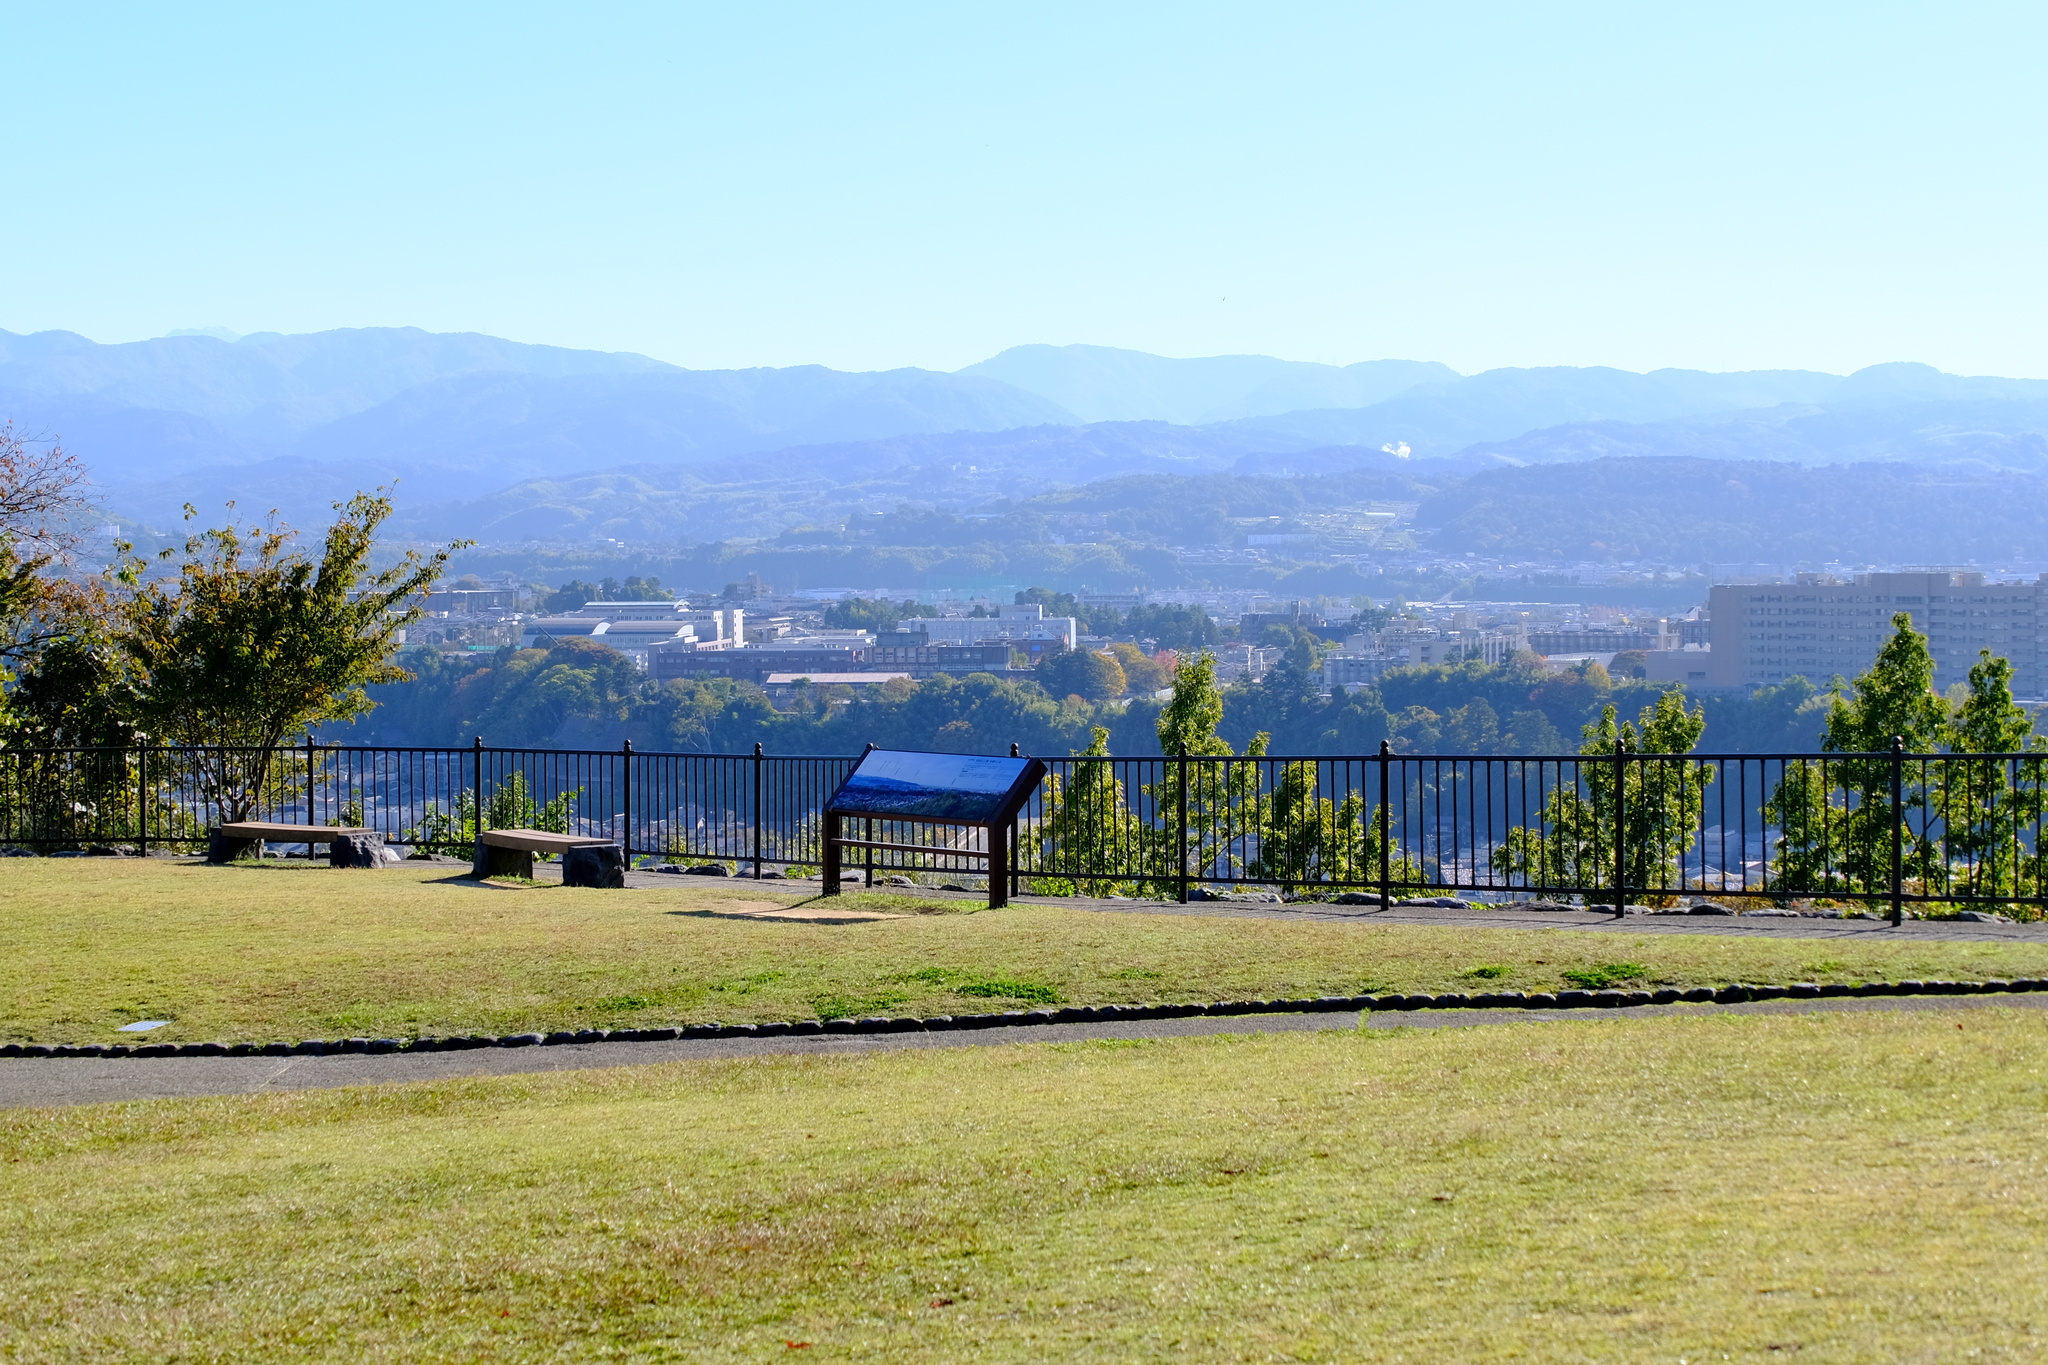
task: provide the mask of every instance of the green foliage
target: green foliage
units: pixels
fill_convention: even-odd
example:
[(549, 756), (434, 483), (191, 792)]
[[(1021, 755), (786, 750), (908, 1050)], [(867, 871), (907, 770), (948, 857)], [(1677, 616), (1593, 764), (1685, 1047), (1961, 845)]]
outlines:
[[(485, 803), (483, 829), (533, 829), (569, 834), (576, 798), (582, 793), (581, 787), (561, 792), (544, 803), (535, 802), (523, 772), (514, 771), (496, 785)], [(401, 840), (421, 851), (465, 858), (474, 857), (474, 842), (478, 832), (477, 810), (473, 794), (465, 789), (447, 809), (436, 802), (429, 802), (418, 825), (406, 831)]]
[(1224, 713), (1222, 693), (1216, 681), (1214, 657), (1206, 653), (1182, 662), (1175, 676), (1172, 695), (1156, 721), (1156, 733), (1161, 754), (1227, 755), (1233, 752), (1229, 743), (1216, 734)]
[(1114, 657), (1083, 648), (1059, 650), (1045, 657), (1036, 669), (1036, 682), (1053, 697), (1076, 695), (1089, 702), (1104, 702), (1123, 695), (1128, 686), (1123, 668)]
[(1133, 694), (1151, 694), (1167, 687), (1171, 680), (1171, 673), (1161, 662), (1130, 642), (1118, 641), (1109, 646), (1109, 651), (1123, 671), (1127, 691)]
[(1509, 966), (1498, 964), (1482, 964), (1469, 969), (1463, 973), (1465, 977), (1482, 980), (1496, 980), (1510, 975), (1513, 969)]
[[(1780, 827), (1774, 871), (1779, 888), (1789, 892), (1875, 895), (1889, 891), (1893, 865), (1892, 760), (1884, 757), (1849, 757), (1830, 762), (1789, 763), (1765, 810), (1765, 820)], [(1884, 754), (1900, 738), (1907, 753), (1930, 753), (1948, 733), (1948, 707), (1933, 687), (1935, 666), (1924, 637), (1913, 630), (1910, 614), (1894, 615), (1894, 631), (1871, 666), (1844, 691), (1839, 681), (1832, 694), (1822, 738), (1824, 752), (1844, 754)], [(1924, 879), (1935, 852), (1926, 841), (1908, 836), (1898, 851), (1903, 876)], [(1903, 794), (1907, 809), (1925, 809), (1926, 793), (1917, 790)]]
[(573, 579), (539, 597), (538, 606), (542, 612), (564, 612), (576, 610), (592, 601), (645, 601), (674, 600), (675, 594), (663, 588), (657, 576), (629, 576), (623, 580), (608, 576), (593, 584)]
[(1125, 616), (1121, 631), (1143, 640), (1153, 640), (1158, 648), (1176, 651), (1200, 650), (1225, 641), (1229, 632), (1212, 620), (1201, 605), (1186, 606), (1174, 604), (1138, 604)]
[(1600, 990), (1644, 979), (1648, 974), (1648, 969), (1641, 964), (1629, 962), (1595, 964), (1585, 968), (1563, 970), (1558, 974), (1565, 980), (1583, 989)]
[(1038, 1004), (1057, 1004), (1062, 1002), (1063, 996), (1052, 987), (1039, 983), (1002, 979), (987, 979), (953, 987), (954, 993), (968, 997), (998, 999), (1009, 999)]
[(1837, 690), (1830, 707), (1822, 742), (1823, 751), (1843, 753), (1877, 753), (1889, 750), (1895, 737), (1903, 739), (1907, 753), (1933, 752), (1949, 730), (1948, 708), (1933, 686), (1935, 666), (1924, 637), (1913, 629), (1911, 615), (1900, 611), (1893, 618), (1894, 633), (1882, 647), (1870, 668), (1855, 679), (1847, 696)]
[[(1894, 635), (1846, 697), (1839, 686), (1832, 697), (1822, 749), (1848, 755), (1884, 753), (1897, 735), (1908, 753), (1999, 754), (2044, 753), (2044, 757), (1942, 763), (1929, 776), (1917, 763), (1900, 773), (1900, 836), (1894, 848), (1892, 784), (1895, 766), (1889, 757), (1845, 757), (1834, 761), (1790, 763), (1764, 811), (1780, 829), (1775, 870), (1780, 887), (1788, 892), (1845, 895), (1873, 904), (1889, 896), (1895, 852), (1904, 889), (1921, 893), (2034, 898), (2048, 882), (2042, 853), (2027, 846), (2048, 794), (2048, 751), (2010, 695), (2011, 663), (1984, 650), (1953, 707), (1933, 690), (1934, 663), (1906, 613), (1894, 617)], [(1940, 839), (1931, 836), (1929, 815), (1939, 817)]]
[(326, 721), (347, 721), (373, 706), (364, 688), (409, 677), (391, 661), (400, 629), (420, 616), (419, 596), (439, 578), (449, 550), (427, 557), (409, 549), (389, 568), (372, 572), (368, 561), (378, 528), (393, 511), (387, 497), (359, 494), (338, 509), (317, 561), (298, 552), (290, 529), (225, 527), (201, 532), (160, 557), (178, 563), (176, 577), (147, 577), (149, 565), (130, 558), (119, 572), (133, 588), (117, 637), (133, 676), (132, 719), (159, 743), (209, 747), (196, 762), (200, 792), (229, 820), (247, 819), (258, 809), (273, 750), (286, 735)]
[(1639, 679), (1645, 677), (1648, 663), (1646, 651), (1638, 650), (1618, 651), (1608, 663), (1607, 670), (1611, 678)]
[(1715, 693), (1701, 699), (1708, 716), (1704, 744), (1717, 753), (1778, 753), (1811, 751), (1817, 747), (1833, 696), (1802, 676), (1794, 676), (1778, 684), (1756, 688), (1746, 695)]
[(33, 656), (7, 700), (13, 746), (23, 748), (127, 747), (139, 742), (134, 717), (139, 707), (135, 684), (120, 646), (94, 623), (82, 623), (81, 629), (50, 642)]
[[(1319, 768), (1313, 761), (1282, 764), (1278, 777), (1257, 810), (1257, 852), (1244, 869), (1249, 876), (1291, 887), (1317, 883), (1372, 883), (1381, 880), (1382, 838), (1378, 820), (1355, 789), (1338, 802), (1319, 794)], [(1393, 884), (1414, 884), (1426, 881), (1424, 871), (1397, 848), (1388, 849), (1386, 876)]]
[[(1131, 894), (1131, 873), (1148, 867), (1149, 833), (1129, 807), (1122, 783), (1116, 777), (1114, 765), (1102, 762), (1075, 765), (1071, 783), (1054, 774), (1047, 782), (1043, 820), (1036, 833), (1043, 866), (1066, 883), (1063, 891), (1044, 890), (1044, 894)], [(1108, 758), (1110, 734), (1106, 727), (1096, 726), (1091, 730), (1091, 743), (1080, 757)]]
[(1006, 999), (1042, 1004), (1061, 1004), (1065, 997), (1055, 988), (1044, 983), (1006, 977), (994, 977), (959, 969), (933, 966), (918, 970), (898, 979), (940, 989), (971, 998)]
[[(1546, 798), (1540, 826), (1514, 829), (1492, 855), (1494, 867), (1532, 886), (1565, 886), (1597, 889), (1614, 888), (1618, 858), (1624, 886), (1636, 888), (1675, 886), (1681, 879), (1683, 858), (1695, 843), (1712, 770), (1687, 763), (1636, 760), (1619, 765), (1592, 760), (1580, 764), (1578, 786), (1560, 786)], [(1613, 706), (1604, 707), (1599, 723), (1584, 728), (1580, 753), (1590, 760), (1612, 757), (1619, 748), (1641, 755), (1685, 755), (1694, 748), (1704, 727), (1704, 712), (1688, 710), (1681, 693), (1667, 693), (1641, 712), (1638, 722), (1617, 724)]]
[(823, 614), (824, 626), (835, 629), (853, 629), (883, 632), (895, 629), (899, 622), (907, 618), (932, 618), (938, 615), (937, 608), (908, 599), (895, 603), (880, 599), (848, 597), (828, 605)]

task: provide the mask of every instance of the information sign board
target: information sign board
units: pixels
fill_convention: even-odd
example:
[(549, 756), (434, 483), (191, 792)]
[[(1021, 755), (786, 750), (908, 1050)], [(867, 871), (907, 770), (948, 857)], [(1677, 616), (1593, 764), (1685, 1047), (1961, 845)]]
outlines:
[(945, 754), (875, 749), (867, 752), (827, 803), (828, 813), (900, 820), (983, 825), (1007, 824), (1045, 775), (1044, 765), (1035, 758)]

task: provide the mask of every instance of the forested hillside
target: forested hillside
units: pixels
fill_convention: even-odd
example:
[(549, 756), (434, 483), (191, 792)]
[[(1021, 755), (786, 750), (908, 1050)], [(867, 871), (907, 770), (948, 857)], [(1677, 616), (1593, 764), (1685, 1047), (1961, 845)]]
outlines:
[[(822, 694), (788, 712), (776, 712), (760, 689), (723, 680), (651, 681), (617, 653), (594, 642), (571, 639), (550, 650), (512, 650), (470, 657), (415, 650), (402, 659), (419, 681), (371, 689), (380, 707), (360, 723), (329, 735), (344, 742), (460, 746), (477, 736), (502, 746), (612, 748), (629, 739), (640, 749), (744, 754), (757, 742), (774, 754), (855, 754), (870, 742), (886, 747), (968, 753), (1004, 753), (1013, 741), (1032, 754), (1055, 755), (1086, 748), (1091, 726), (1107, 725), (1115, 753), (1156, 756), (1156, 704), (1148, 699), (1094, 707), (1077, 697), (1054, 698), (1033, 682), (976, 675), (893, 682), (843, 705)], [(1657, 697), (1665, 685), (1612, 679), (1597, 664), (1566, 674), (1468, 663), (1394, 671), (1380, 684), (1324, 697), (1299, 669), (1284, 664), (1260, 681), (1228, 688), (1221, 733), (1241, 751), (1262, 730), (1278, 754), (1367, 754), (1388, 738), (1404, 753), (1558, 753), (1577, 749), (1580, 732), (1609, 703), (1630, 717)], [(1815, 687), (1794, 682), (1747, 699), (1709, 697), (1705, 751), (1779, 751), (1812, 748), (1823, 720)]]

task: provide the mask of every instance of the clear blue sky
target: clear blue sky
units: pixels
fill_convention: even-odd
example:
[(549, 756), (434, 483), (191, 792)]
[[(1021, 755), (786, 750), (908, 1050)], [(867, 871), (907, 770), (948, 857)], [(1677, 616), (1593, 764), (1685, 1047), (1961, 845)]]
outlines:
[(2048, 8), (2036, 5), (1107, 4), (423, 4), (13, 4), (0, 11), (7, 209), (0, 226), (0, 328), (74, 330), (107, 342), (214, 324), (249, 332), (399, 323), (649, 354), (687, 365), (960, 366), (1015, 343), (1088, 341), (1184, 356), (1243, 351), (1337, 362), (1393, 356), (1441, 360), (1466, 371), (1508, 364), (1826, 368), (1917, 358), (1957, 371), (2048, 376), (2043, 174)]

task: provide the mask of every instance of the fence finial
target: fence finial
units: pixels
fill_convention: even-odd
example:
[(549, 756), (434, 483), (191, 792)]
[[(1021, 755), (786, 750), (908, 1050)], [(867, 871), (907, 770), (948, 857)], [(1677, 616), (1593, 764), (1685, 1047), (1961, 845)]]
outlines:
[(1010, 745), (1009, 757), (1016, 758), (1021, 756), (1019, 743), (1013, 740)]
[(1392, 755), (1391, 739), (1387, 738), (1383, 738), (1380, 742), (1379, 747), (1379, 755), (1382, 757), (1387, 757)]

